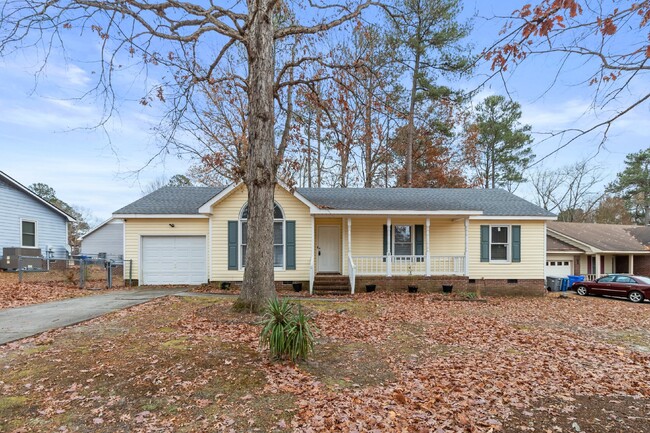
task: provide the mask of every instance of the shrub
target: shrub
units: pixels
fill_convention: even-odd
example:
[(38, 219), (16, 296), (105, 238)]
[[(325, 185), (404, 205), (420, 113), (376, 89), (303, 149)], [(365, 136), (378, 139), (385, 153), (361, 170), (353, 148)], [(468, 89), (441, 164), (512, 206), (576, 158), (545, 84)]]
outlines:
[(314, 340), (311, 322), (312, 318), (303, 312), (302, 308), (298, 305), (297, 312), (294, 305), (287, 300), (280, 300), (276, 298), (269, 301), (261, 323), (263, 327), (260, 336), (260, 347), (270, 349), (271, 358), (276, 359), (288, 358), (293, 362), (306, 359), (313, 352)]

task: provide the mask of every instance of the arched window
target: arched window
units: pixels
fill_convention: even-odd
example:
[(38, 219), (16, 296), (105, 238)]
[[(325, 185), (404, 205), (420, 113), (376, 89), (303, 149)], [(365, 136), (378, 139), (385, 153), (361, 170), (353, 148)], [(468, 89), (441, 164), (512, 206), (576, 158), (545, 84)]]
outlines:
[[(276, 202), (274, 205), (274, 232), (273, 236), (274, 250), (274, 268), (283, 268), (285, 264), (285, 257), (286, 253), (285, 244), (285, 222), (284, 213), (281, 207)], [(247, 202), (242, 208), (239, 220), (241, 237), (240, 238), (240, 267), (243, 268), (246, 266), (246, 253), (248, 241), (247, 236), (247, 223), (249, 211), (248, 204)]]

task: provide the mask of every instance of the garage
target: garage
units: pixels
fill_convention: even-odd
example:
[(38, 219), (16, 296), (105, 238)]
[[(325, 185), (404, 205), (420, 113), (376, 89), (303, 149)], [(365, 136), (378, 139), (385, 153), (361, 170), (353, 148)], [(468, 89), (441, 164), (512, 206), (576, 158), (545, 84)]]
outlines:
[(149, 285), (194, 285), (207, 283), (206, 236), (142, 236), (142, 284)]
[(572, 274), (573, 264), (571, 260), (551, 260), (546, 262), (546, 276), (566, 277)]

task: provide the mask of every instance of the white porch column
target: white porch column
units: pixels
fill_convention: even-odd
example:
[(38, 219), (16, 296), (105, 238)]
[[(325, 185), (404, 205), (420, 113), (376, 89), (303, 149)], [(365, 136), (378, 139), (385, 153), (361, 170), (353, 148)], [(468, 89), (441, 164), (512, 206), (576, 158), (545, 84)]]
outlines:
[(600, 277), (602, 269), (601, 268), (600, 254), (596, 254), (595, 257), (596, 266), (595, 267), (595, 277), (598, 278)]
[(469, 234), (468, 230), (469, 226), (469, 219), (465, 217), (464, 222), (464, 232), (465, 236), (464, 255), (464, 274), (465, 276), (469, 276), (468, 269), (469, 271)]
[(426, 245), (425, 266), (425, 275), (427, 276), (431, 276), (431, 272), (430, 251), (430, 218), (426, 218), (426, 224), (425, 222), (426, 232), (426, 237), (425, 235), (426, 241)]
[(628, 268), (629, 274), (633, 275), (634, 273), (634, 256), (635, 255), (631, 254), (629, 256), (629, 264)]
[(348, 253), (348, 257), (351, 256), (352, 251), (351, 248), (351, 218), (348, 218), (347, 221), (347, 236), (348, 242), (347, 240)]
[(392, 268), (391, 245), (391, 234), (392, 230), (391, 223), (391, 219), (389, 216), (387, 219), (387, 231), (386, 236), (387, 234), (386, 264), (386, 273), (387, 277), (392, 277)]
[(311, 217), (311, 247), (310, 270), (310, 275), (309, 288), (310, 294), (313, 294), (313, 289), (315, 270), (316, 263), (315, 260), (316, 251), (315, 250), (315, 219), (313, 215)]

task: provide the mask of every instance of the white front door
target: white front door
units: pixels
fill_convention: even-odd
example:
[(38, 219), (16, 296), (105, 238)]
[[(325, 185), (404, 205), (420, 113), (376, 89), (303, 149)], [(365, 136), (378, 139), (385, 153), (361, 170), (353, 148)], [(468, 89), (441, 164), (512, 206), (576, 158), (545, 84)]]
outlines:
[(340, 272), (340, 227), (336, 226), (319, 226), (318, 231), (318, 243), (317, 250), (318, 272)]

